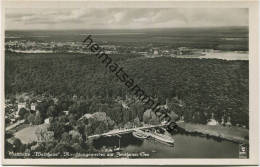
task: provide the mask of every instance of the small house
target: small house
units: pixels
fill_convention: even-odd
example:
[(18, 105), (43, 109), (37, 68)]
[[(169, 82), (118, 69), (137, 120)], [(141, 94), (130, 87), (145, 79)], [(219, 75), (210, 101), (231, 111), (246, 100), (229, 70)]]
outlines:
[(17, 120), (14, 118), (9, 119), (11, 120), (11, 123), (13, 123)]
[(30, 106), (31, 110), (36, 111), (36, 108), (37, 104), (35, 103), (31, 103), (31, 108)]
[(48, 118), (44, 120), (45, 125), (46, 124), (50, 124), (50, 118)]
[(19, 117), (19, 113), (22, 108), (26, 109), (26, 103), (24, 102), (22, 103), (18, 103), (18, 107), (15, 117), (18, 118)]
[(158, 53), (160, 52), (156, 49), (155, 48), (153, 54), (156, 55), (160, 54)]
[(207, 124), (207, 125), (214, 126), (218, 125), (218, 122), (214, 119), (210, 119), (208, 123)]
[(26, 108), (26, 103), (24, 102), (20, 103), (18, 103), (18, 113), (21, 108)]
[(68, 115), (69, 113), (69, 111), (64, 111), (62, 112), (66, 114), (64, 115)]

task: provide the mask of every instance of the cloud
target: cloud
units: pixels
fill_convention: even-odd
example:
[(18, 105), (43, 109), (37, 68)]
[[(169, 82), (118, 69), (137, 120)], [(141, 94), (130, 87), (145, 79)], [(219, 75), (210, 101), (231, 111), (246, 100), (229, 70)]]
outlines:
[(142, 28), (187, 27), (206, 27), (211, 26), (215, 27), (220, 26), (248, 26), (248, 9), (212, 8), (81, 8), (63, 9), (59, 8), (55, 9), (54, 8), (46, 9), (35, 8), (27, 9), (16, 9), (8, 8), (6, 11), (6, 29), (15, 29), (18, 27), (22, 29), (41, 29), (45, 28), (66, 29), (103, 28), (101, 29), (110, 28)]

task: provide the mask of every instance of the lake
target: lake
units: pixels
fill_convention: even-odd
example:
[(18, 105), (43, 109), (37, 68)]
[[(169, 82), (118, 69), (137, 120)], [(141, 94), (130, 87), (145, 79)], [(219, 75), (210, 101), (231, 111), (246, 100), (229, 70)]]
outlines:
[[(131, 133), (127, 134), (121, 136), (120, 142), (122, 150), (121, 153), (137, 153), (144, 152), (150, 155), (149, 158), (239, 158), (239, 145), (235, 143), (228, 141), (222, 140), (220, 141), (215, 139), (204, 137), (186, 134), (181, 134), (179, 133), (172, 135), (175, 140), (174, 146), (169, 146), (165, 144), (159, 142), (152, 139), (146, 139), (144, 140), (135, 138)], [(117, 146), (118, 148), (119, 142), (119, 137), (101, 137), (101, 138), (94, 140), (94, 146), (98, 149), (104, 146), (109, 147)]]
[(230, 51), (215, 51), (211, 52), (203, 52), (204, 56), (199, 56), (198, 58), (215, 59), (232, 60), (249, 60), (249, 57), (248, 52), (244, 52)]

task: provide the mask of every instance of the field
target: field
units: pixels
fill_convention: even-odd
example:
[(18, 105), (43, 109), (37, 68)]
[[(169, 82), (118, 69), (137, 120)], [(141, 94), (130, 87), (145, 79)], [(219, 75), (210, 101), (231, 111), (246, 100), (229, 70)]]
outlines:
[(34, 141), (37, 141), (37, 136), (36, 134), (38, 129), (44, 126), (47, 126), (45, 125), (41, 124), (43, 125), (36, 125), (27, 127), (18, 131), (19, 132), (14, 133), (14, 137), (18, 138), (19, 139), (20, 139), (23, 144), (28, 144)]

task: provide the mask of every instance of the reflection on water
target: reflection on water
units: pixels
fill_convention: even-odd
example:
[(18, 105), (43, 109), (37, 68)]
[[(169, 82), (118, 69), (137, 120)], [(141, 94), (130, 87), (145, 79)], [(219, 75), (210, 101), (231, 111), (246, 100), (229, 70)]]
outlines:
[[(238, 158), (239, 154), (238, 155), (239, 148), (238, 144), (223, 140), (218, 140), (211, 138), (207, 137), (203, 137), (196, 135), (190, 135), (182, 133), (174, 134), (172, 135), (175, 141), (174, 147), (171, 147), (165, 144), (159, 142), (152, 139), (147, 139), (143, 140), (135, 138), (131, 133), (123, 135), (120, 139), (120, 145), (122, 149), (122, 153), (144, 152), (150, 154), (150, 158)], [(94, 146), (98, 149), (104, 146), (109, 147), (119, 146), (119, 137), (103, 137), (98, 139), (94, 140)]]
[[(119, 137), (113, 136), (111, 137), (100, 137), (99, 139), (95, 140), (94, 141), (94, 145), (96, 149), (99, 149), (104, 146), (109, 147), (114, 147), (114, 146), (118, 147), (119, 145)], [(127, 147), (131, 145), (137, 146), (137, 147), (142, 145), (143, 144), (143, 140), (138, 139), (133, 136), (132, 135), (130, 132), (129, 134), (121, 135), (120, 142), (120, 146), (123, 148)]]

